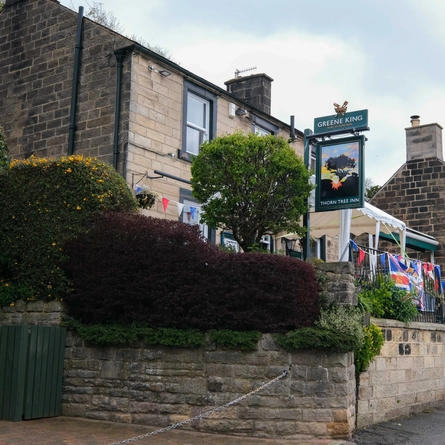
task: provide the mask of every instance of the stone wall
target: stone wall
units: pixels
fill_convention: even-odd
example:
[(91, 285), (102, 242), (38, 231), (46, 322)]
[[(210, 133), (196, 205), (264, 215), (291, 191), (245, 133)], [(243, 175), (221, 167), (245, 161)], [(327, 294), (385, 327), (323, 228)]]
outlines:
[(180, 422), (227, 403), (253, 390), (268, 381), (278, 376), (292, 364), (289, 375), (241, 402), (210, 416), (193, 422), (188, 427), (199, 431), (260, 437), (308, 438), (313, 437), (348, 438), (354, 427), (355, 417), (355, 387), (353, 355), (316, 352), (287, 353), (274, 343), (270, 335), (263, 335), (256, 352), (231, 351), (218, 348), (211, 344), (199, 349), (185, 349), (137, 345), (122, 348), (106, 347), (90, 347), (69, 334), (66, 353), (62, 411), (63, 415), (119, 422), (143, 424), (161, 427)]
[(360, 428), (423, 410), (445, 401), (445, 326), (436, 324), (424, 323), (411, 323), (408, 327), (399, 321), (374, 319), (372, 321), (383, 329), (385, 343), (380, 354), (370, 366), (368, 370), (360, 375), (358, 393), (357, 416), (357, 427)]
[(346, 304), (357, 305), (357, 296), (355, 290), (354, 278), (355, 272), (353, 263), (349, 262), (333, 262), (331, 263), (317, 263), (317, 268), (321, 273), (325, 274), (326, 279), (321, 283), (323, 293), (328, 299), (337, 301), (342, 304)]
[(24, 323), (31, 325), (52, 326), (59, 326), (62, 320), (64, 309), (62, 302), (58, 301), (42, 302), (44, 301), (30, 301), (26, 303), (23, 301), (19, 301), (14, 304), (6, 307), (0, 308), (0, 325), (14, 325)]
[[(7, 142), (14, 158), (28, 157), (32, 154), (40, 157), (67, 155), (76, 37), (78, 14), (55, 1), (41, 0), (22, 0), (5, 8), (0, 16), (0, 45), (2, 56), (0, 72), (0, 112)], [(111, 163), (115, 112), (116, 80), (116, 59), (113, 52), (116, 48), (128, 45), (131, 41), (85, 18), (83, 25), (75, 139), (75, 153), (99, 158)], [(128, 62), (124, 67), (124, 81), (129, 81)]]
[[(445, 162), (437, 158), (411, 160), (402, 166), (372, 199), (371, 203), (380, 209), (405, 222), (409, 228), (416, 230), (435, 237), (439, 244), (435, 253), (435, 263), (441, 266), (442, 273), (445, 269), (445, 175)], [(411, 258), (415, 258), (427, 262), (431, 260), (429, 252), (423, 253), (408, 248), (407, 252)], [(392, 244), (392, 249), (387, 244), (380, 243), (381, 250), (400, 250)]]

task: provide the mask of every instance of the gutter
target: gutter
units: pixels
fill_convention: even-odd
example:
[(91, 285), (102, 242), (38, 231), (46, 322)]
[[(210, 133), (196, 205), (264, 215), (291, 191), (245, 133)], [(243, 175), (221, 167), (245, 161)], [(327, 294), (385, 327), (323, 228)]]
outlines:
[(71, 108), (69, 128), (68, 147), (68, 155), (72, 155), (74, 151), (74, 138), (77, 127), (75, 120), (76, 116), (77, 100), (77, 91), (79, 80), (79, 70), (81, 57), (82, 43), (83, 12), (85, 8), (79, 7), (78, 19), (77, 28), (74, 59), (73, 80), (72, 85), (71, 104)]

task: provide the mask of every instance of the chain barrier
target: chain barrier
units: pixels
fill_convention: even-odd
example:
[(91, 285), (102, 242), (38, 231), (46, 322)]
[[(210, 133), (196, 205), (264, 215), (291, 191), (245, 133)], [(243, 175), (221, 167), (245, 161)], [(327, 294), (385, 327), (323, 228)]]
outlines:
[(220, 406), (203, 413), (194, 417), (178, 423), (170, 425), (167, 427), (156, 430), (146, 434), (137, 436), (110, 444), (108, 445), (119, 445), (126, 444), (147, 438), (154, 435), (165, 432), (169, 431), (187, 424), (199, 419), (206, 417), (216, 412), (219, 412), (226, 408), (231, 406), (247, 398), (279, 380), (286, 376), (289, 372), (292, 365), (290, 365), (288, 370), (283, 371), (283, 373), (277, 377), (264, 384), (250, 392), (232, 401)]

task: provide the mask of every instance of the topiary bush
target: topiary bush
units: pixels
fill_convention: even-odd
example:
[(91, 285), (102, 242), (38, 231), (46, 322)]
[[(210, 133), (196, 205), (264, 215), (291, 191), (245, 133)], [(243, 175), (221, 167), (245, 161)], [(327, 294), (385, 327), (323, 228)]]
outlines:
[(12, 161), (8, 169), (0, 171), (0, 225), (2, 229), (0, 240), (0, 304), (8, 304), (19, 299), (62, 299), (71, 289), (64, 271), (59, 266), (64, 257), (63, 244), (67, 239), (71, 238), (88, 229), (95, 215), (105, 211), (133, 212), (137, 207), (137, 203), (122, 177), (109, 165), (91, 158), (85, 158), (79, 155), (59, 158), (31, 158), (21, 161)]
[(201, 239), (199, 227), (177, 222), (137, 215), (106, 214), (98, 217), (90, 230), (67, 242), (65, 246), (68, 257), (64, 267), (73, 284), (74, 291), (66, 299), (71, 316), (86, 324), (116, 321), (127, 325), (135, 321), (145, 322), (154, 327), (164, 327), (186, 329), (193, 328), (207, 331), (211, 329), (254, 330), (265, 332), (279, 332), (311, 325), (319, 315), (319, 305), (317, 280), (312, 265), (287, 257), (258, 254), (237, 254), (223, 252)]

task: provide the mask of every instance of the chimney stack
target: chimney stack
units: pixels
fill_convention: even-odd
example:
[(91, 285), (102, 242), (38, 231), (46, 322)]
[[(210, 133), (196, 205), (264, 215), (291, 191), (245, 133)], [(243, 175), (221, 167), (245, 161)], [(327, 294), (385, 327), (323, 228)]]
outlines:
[(443, 160), (442, 137), (442, 131), (443, 127), (436, 123), (432, 124), (420, 125), (420, 116), (416, 115), (410, 116), (411, 122), (411, 127), (405, 128), (406, 134), (406, 162), (417, 159), (436, 158)]
[(271, 114), (271, 84), (274, 80), (272, 78), (263, 73), (261, 74), (255, 74), (243, 77), (244, 76), (239, 76), (226, 82), (225, 83), (228, 92), (247, 102), (249, 104), (268, 114)]

